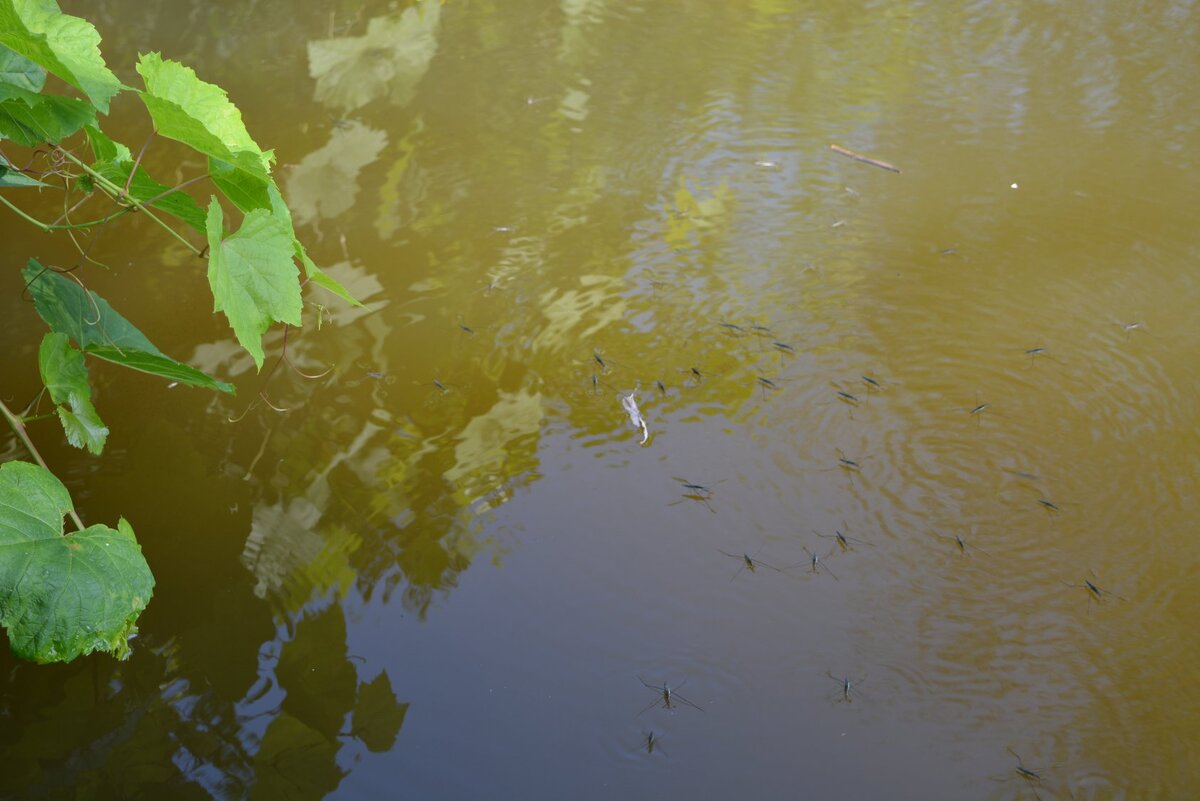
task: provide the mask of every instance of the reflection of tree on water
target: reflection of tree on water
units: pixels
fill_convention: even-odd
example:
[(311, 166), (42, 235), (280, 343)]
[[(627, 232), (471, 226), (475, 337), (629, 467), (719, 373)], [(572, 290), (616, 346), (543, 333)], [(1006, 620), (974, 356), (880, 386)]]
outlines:
[[(264, 798), (319, 799), (338, 786), (345, 774), (346, 750), (386, 751), (393, 745), (408, 705), (397, 703), (388, 674), (361, 665), (347, 653), (345, 620), (340, 602), (302, 603), (282, 615), (256, 597), (241, 561), (243, 538), (221, 535), (251, 529), (251, 484), (210, 473), (210, 463), (197, 453), (195, 435), (164, 421), (151, 421), (125, 454), (126, 468), (95, 476), (95, 492), (119, 506), (131, 492), (159, 502), (141, 504), (139, 524), (170, 535), (147, 539), (144, 546), (161, 582), (128, 663), (92, 657), (68, 665), (48, 667), (16, 662), (4, 648), (0, 662), (0, 798)], [(173, 453), (169, 471), (156, 464), (154, 453)], [(289, 584), (298, 599), (304, 576)], [(190, 510), (185, 521), (177, 514), (181, 507)]]

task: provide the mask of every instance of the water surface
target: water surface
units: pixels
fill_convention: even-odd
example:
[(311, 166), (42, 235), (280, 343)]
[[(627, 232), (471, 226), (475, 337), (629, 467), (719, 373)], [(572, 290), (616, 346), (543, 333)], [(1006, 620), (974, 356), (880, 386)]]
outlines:
[[(34, 667), (0, 656), (0, 792), (10, 798), (626, 798), (1163, 799), (1200, 793), (1200, 640), (1195, 637), (1200, 399), (1196, 236), (1200, 11), (1193, 2), (1040, 4), (608, 2), (242, 4), (166, 1), (99, 9), (63, 3), (98, 24), (106, 57), (128, 84), (137, 51), (160, 50), (228, 89), (260, 144), (276, 150), (279, 179), (312, 255), (366, 302), (357, 310), (316, 292), (286, 350), (293, 365), (258, 374), (209, 305), (203, 265), (137, 219), (98, 238), (84, 278), (166, 351), (238, 384), (238, 398), (214, 397), (92, 365), (98, 410), (114, 432), (101, 459), (68, 449), (50, 426), (34, 434), (88, 521), (132, 520), (159, 584), (128, 663), (93, 656), (70, 666)], [(37, 320), (29, 303), (4, 294), (5, 396), (22, 404), (36, 392)], [(3, 223), (10, 276), (31, 256), (66, 266), (78, 259), (69, 242), (36, 235), (9, 216)], [(149, 130), (129, 98), (106, 127), (132, 144)], [(148, 151), (155, 172), (187, 178), (198, 169), (164, 143)], [(894, 173), (832, 152), (833, 143), (899, 167)], [(677, 688), (685, 699), (663, 709), (648, 684)], [(643, 436), (621, 404), (632, 392), (647, 426)]]

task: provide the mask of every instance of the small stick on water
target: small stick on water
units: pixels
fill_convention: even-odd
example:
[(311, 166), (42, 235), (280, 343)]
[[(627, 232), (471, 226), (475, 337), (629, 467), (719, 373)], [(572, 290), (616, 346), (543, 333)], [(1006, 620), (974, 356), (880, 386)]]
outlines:
[(834, 152), (860, 162), (896, 173), (901, 173), (900, 169), (892, 164), (868, 157), (835, 144), (829, 146)]

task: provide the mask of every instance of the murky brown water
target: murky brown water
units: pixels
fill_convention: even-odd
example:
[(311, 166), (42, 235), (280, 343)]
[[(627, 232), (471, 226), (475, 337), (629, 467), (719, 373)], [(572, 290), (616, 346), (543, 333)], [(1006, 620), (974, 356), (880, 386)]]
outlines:
[[(239, 383), (239, 398), (213, 397), (93, 365), (98, 409), (114, 431), (102, 459), (62, 448), (52, 427), (37, 435), (89, 521), (132, 520), (159, 582), (129, 663), (97, 658), (46, 669), (0, 657), (0, 793), (12, 798), (618, 798), (1165, 799), (1200, 795), (1198, 584), (1200, 209), (1200, 10), (1194, 2), (1006, 4), (715, 2), (452, 2), (437, 5), (148, 2), (101, 9), (63, 3), (97, 22), (112, 65), (158, 48), (229, 90), (261, 145), (277, 149), (281, 180), (314, 256), (369, 303), (355, 311), (319, 295), (288, 355), (316, 381), (284, 371), (260, 378), (210, 307), (202, 268), (137, 220), (100, 238), (87, 280), (167, 351)], [(13, 290), (0, 297), (6, 399), (33, 396), (40, 327)], [(29, 255), (71, 263), (70, 243), (32, 234), (8, 216), (2, 222), (10, 278)], [(396, 741), (364, 735), (356, 705), (404, 715)], [(107, 127), (134, 142), (147, 125), (127, 99)], [(832, 153), (832, 143), (896, 164), (899, 175)], [(685, 699), (664, 710), (644, 684), (678, 686)], [(649, 437), (631, 425), (621, 397), (635, 390)], [(385, 672), (399, 708), (365, 687)], [(168, 177), (176, 168), (166, 145), (150, 161)], [(252, 402), (260, 388), (285, 414)]]

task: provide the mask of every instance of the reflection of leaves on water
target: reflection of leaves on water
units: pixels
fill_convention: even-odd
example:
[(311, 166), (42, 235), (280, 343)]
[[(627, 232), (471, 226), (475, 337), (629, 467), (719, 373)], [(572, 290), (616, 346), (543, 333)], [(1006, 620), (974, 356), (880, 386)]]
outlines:
[(725, 180), (714, 189), (710, 197), (700, 197), (688, 188), (686, 177), (681, 176), (674, 196), (674, 207), (669, 219), (665, 236), (667, 244), (677, 249), (688, 247), (692, 233), (712, 228), (725, 217), (728, 209), (728, 201), (732, 199), (733, 194)]
[(333, 129), (328, 144), (304, 157), (288, 177), (286, 184), (288, 199), (295, 221), (299, 224), (314, 222), (321, 218), (334, 219), (352, 207), (358, 191), (358, 176), (362, 169), (376, 159), (387, 143), (385, 132), (372, 129), (357, 122), (352, 122), (346, 127)]
[(252, 801), (256, 799), (289, 799), (293, 801), (318, 801), (336, 789), (344, 775), (337, 765), (336, 758), (341, 743), (326, 738), (319, 732), (286, 713), (281, 713), (267, 727), (254, 758), (255, 782), (249, 797)]
[(546, 352), (561, 351), (577, 341), (586, 341), (595, 337), (604, 329), (623, 320), (627, 309), (627, 302), (619, 296), (626, 286), (621, 280), (603, 275), (582, 275), (577, 279), (582, 288), (566, 290), (555, 296), (556, 290), (551, 290), (539, 297), (539, 306), (547, 322), (533, 341), (535, 350)]
[(368, 750), (377, 753), (385, 752), (391, 749), (402, 726), (409, 707), (408, 703), (398, 703), (386, 671), (374, 679), (359, 686), (358, 697), (353, 713), (351, 732), (365, 745)]
[(494, 475), (500, 473), (512, 476), (519, 474), (507, 463), (521, 452), (516, 443), (524, 437), (537, 437), (545, 414), (540, 393), (529, 394), (523, 390), (516, 393), (502, 393), (497, 401), (487, 412), (472, 419), (459, 434), (454, 453), (455, 463), (444, 475), (447, 480), (456, 484), (474, 501), (495, 490)]
[(423, 118), (418, 116), (407, 134), (397, 142), (394, 149), (399, 154), (387, 170), (384, 182), (379, 191), (380, 203), (376, 214), (375, 227), (381, 239), (388, 239), (398, 231), (405, 222), (415, 218), (417, 203), (430, 187), (421, 170), (411, 168), (412, 161), (422, 137), (425, 126)]
[[(287, 506), (259, 504), (255, 509), (253, 524), (242, 554), (242, 562), (257, 578), (255, 595), (270, 599), (275, 607), (290, 612), (303, 607), (313, 595), (336, 589), (340, 596), (354, 581), (357, 574), (348, 561), (349, 556), (362, 545), (361, 540), (355, 533), (337, 527), (329, 531), (317, 530), (322, 513), (307, 497), (294, 498)], [(328, 493), (327, 487), (321, 486), (319, 494)]]
[(347, 660), (346, 625), (341, 606), (334, 604), (316, 613), (301, 619), (296, 625), (294, 638), (283, 645), (275, 672), (279, 687), (287, 692), (281, 710), (331, 740), (335, 740), (342, 730), (345, 717), (355, 702), (357, 680), (355, 666)]
[(309, 73), (316, 81), (315, 100), (344, 112), (359, 108), (378, 98), (386, 96), (394, 103), (402, 106), (410, 102), (437, 49), (436, 37), (441, 5), (439, 0), (427, 0), (398, 14), (370, 19), (366, 34), (359, 37), (343, 37), (312, 41), (308, 43)]

